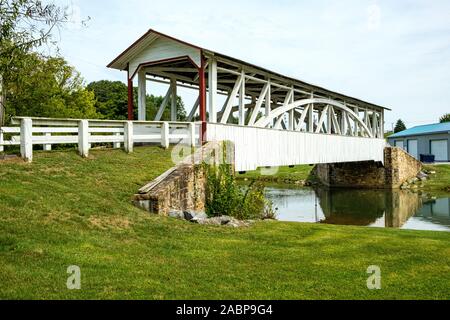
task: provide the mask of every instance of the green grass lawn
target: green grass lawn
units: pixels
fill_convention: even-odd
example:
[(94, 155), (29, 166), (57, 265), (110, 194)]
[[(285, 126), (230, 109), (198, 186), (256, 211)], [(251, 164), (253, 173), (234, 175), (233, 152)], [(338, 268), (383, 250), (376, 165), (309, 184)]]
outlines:
[(435, 191), (442, 191), (442, 190), (450, 192), (450, 165), (425, 165), (424, 168), (429, 171), (435, 171), (435, 174), (430, 174), (430, 179), (425, 182), (424, 186), (426, 190)]
[(242, 174), (237, 174), (237, 179), (256, 179), (269, 182), (290, 183), (294, 183), (297, 181), (305, 181), (308, 179), (311, 172), (314, 166), (306, 165), (298, 165), (290, 168), (286, 166), (279, 167), (275, 169), (276, 171), (272, 174), (266, 169), (258, 169), (254, 171), (249, 171)]
[[(425, 299), (450, 298), (450, 234), (445, 232), (414, 231), (280, 222), (258, 222), (253, 227), (239, 229), (197, 225), (164, 217), (153, 216), (132, 206), (129, 199), (137, 189), (171, 166), (169, 152), (156, 147), (136, 148), (134, 154), (128, 155), (119, 150), (93, 151), (90, 159), (81, 159), (74, 151), (42, 153), (35, 152), (33, 164), (18, 162), (0, 162), (0, 299), (28, 298), (33, 299), (255, 299), (401, 299), (412, 298)], [(366, 270), (369, 265), (380, 265), (382, 274), (382, 290), (368, 290), (366, 286)], [(81, 290), (67, 290), (66, 285), (68, 265), (78, 265), (81, 269)]]

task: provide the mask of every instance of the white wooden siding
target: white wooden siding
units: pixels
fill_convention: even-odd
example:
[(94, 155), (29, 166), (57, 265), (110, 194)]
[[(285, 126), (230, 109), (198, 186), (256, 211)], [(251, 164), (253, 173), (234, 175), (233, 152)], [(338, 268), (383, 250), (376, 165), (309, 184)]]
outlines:
[(384, 162), (384, 150), (386, 143), (384, 139), (379, 139), (299, 132), (219, 124), (207, 124), (207, 141), (232, 141), (235, 146), (235, 163), (237, 171), (247, 171), (254, 170), (259, 167), (272, 166), (282, 166), (304, 164), (333, 163), (371, 160), (380, 162)]
[(182, 56), (189, 56), (200, 68), (201, 61), (200, 54), (200, 50), (166, 38), (160, 37), (151, 44), (151, 45), (144, 49), (133, 57), (129, 62), (130, 72), (130, 77), (134, 74), (140, 64), (174, 58)]

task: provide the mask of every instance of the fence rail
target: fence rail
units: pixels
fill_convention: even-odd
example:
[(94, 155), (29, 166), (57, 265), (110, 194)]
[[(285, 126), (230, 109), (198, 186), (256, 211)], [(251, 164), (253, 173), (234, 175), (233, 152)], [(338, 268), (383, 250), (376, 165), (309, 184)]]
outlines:
[(87, 157), (92, 144), (107, 143), (112, 143), (114, 148), (119, 148), (123, 145), (126, 152), (132, 152), (135, 143), (159, 143), (166, 148), (172, 143), (181, 143), (193, 146), (198, 145), (199, 135), (199, 123), (177, 122), (131, 121), (92, 120), (78, 119), (62, 119), (18, 117), (12, 119), (12, 125), (20, 126), (0, 127), (0, 152), (3, 152), (5, 147), (12, 146), (20, 146), (21, 157), (31, 163), (33, 155), (33, 145), (43, 145), (43, 150), (50, 151), (53, 145), (62, 144), (77, 144), (80, 156)]

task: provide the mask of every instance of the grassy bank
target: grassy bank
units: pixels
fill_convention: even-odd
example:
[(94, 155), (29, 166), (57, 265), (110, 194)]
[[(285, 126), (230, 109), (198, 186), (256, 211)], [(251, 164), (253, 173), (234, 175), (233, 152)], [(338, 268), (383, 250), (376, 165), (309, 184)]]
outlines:
[[(211, 298), (268, 299), (325, 299), (348, 298), (352, 299), (411, 298), (430, 299), (449, 298), (450, 268), (450, 234), (443, 232), (412, 231), (276, 222), (260, 222), (249, 228), (238, 229), (196, 225), (164, 217), (152, 216), (132, 206), (129, 201), (132, 194), (141, 186), (158, 175), (170, 166), (170, 152), (154, 147), (136, 148), (135, 154), (127, 155), (120, 150), (94, 151), (90, 159), (82, 159), (73, 152), (36, 153), (32, 164), (17, 162), (0, 162), (0, 298), (63, 299), (123, 298), (134, 299), (206, 299)], [(366, 270), (369, 265), (379, 265), (382, 272), (382, 289), (373, 291), (366, 288)], [(67, 290), (66, 285), (68, 265), (78, 265), (81, 269), (81, 290)]]
[(257, 179), (262, 181), (278, 183), (295, 183), (307, 181), (314, 166), (304, 165), (297, 165), (299, 166), (287, 167), (287, 166), (269, 169), (258, 169), (254, 171), (249, 171), (243, 174), (237, 174), (237, 178), (241, 180), (250, 179)]
[(425, 165), (424, 168), (429, 171), (434, 171), (435, 173), (429, 175), (430, 179), (424, 183), (424, 189), (430, 191), (446, 191), (450, 192), (450, 165)]

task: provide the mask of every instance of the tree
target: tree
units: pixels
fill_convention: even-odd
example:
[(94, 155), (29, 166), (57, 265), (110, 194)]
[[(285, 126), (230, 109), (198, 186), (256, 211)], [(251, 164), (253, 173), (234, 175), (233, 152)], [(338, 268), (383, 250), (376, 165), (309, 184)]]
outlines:
[(400, 132), (403, 131), (407, 129), (404, 123), (401, 119), (399, 119), (396, 124), (394, 128), (394, 133)]
[(22, 56), (20, 68), (16, 69), (15, 81), (6, 83), (6, 105), (9, 116), (33, 116), (63, 118), (98, 118), (102, 116), (96, 111), (94, 93), (84, 88), (82, 79), (79, 73), (62, 58), (47, 58), (35, 53), (31, 53)]
[(0, 103), (0, 121), (4, 121), (4, 114), (6, 106), (5, 89), (16, 80), (17, 71), (21, 66), (23, 58), (32, 50), (39, 47), (44, 44), (51, 42), (52, 31), (69, 20), (65, 8), (52, 4), (47, 4), (40, 0), (0, 0)]
[(126, 85), (119, 81), (114, 81), (102, 80), (89, 83), (86, 88), (94, 93), (95, 99), (95, 107), (98, 113), (102, 114), (103, 118), (114, 120), (127, 120), (128, 100), (128, 90)]
[(440, 119), (440, 123), (449, 122), (450, 122), (450, 113), (446, 113), (448, 114), (444, 114)]
[[(128, 102), (128, 90), (126, 84), (119, 81), (114, 81), (103, 80), (99, 81), (88, 83), (87, 89), (94, 92), (96, 100), (95, 106), (98, 113), (102, 114), (104, 118), (110, 119), (121, 120), (127, 119)], [(146, 117), (149, 121), (155, 119), (156, 115), (163, 100), (163, 96), (146, 95)], [(177, 119), (180, 121), (186, 120), (186, 113), (182, 99), (178, 95), (177, 100)], [(161, 120), (168, 121), (170, 120), (170, 107), (167, 106), (162, 116)], [(137, 88), (134, 88), (134, 105), (137, 106), (137, 99), (138, 93)], [(134, 118), (137, 118), (137, 108), (134, 108)]]

